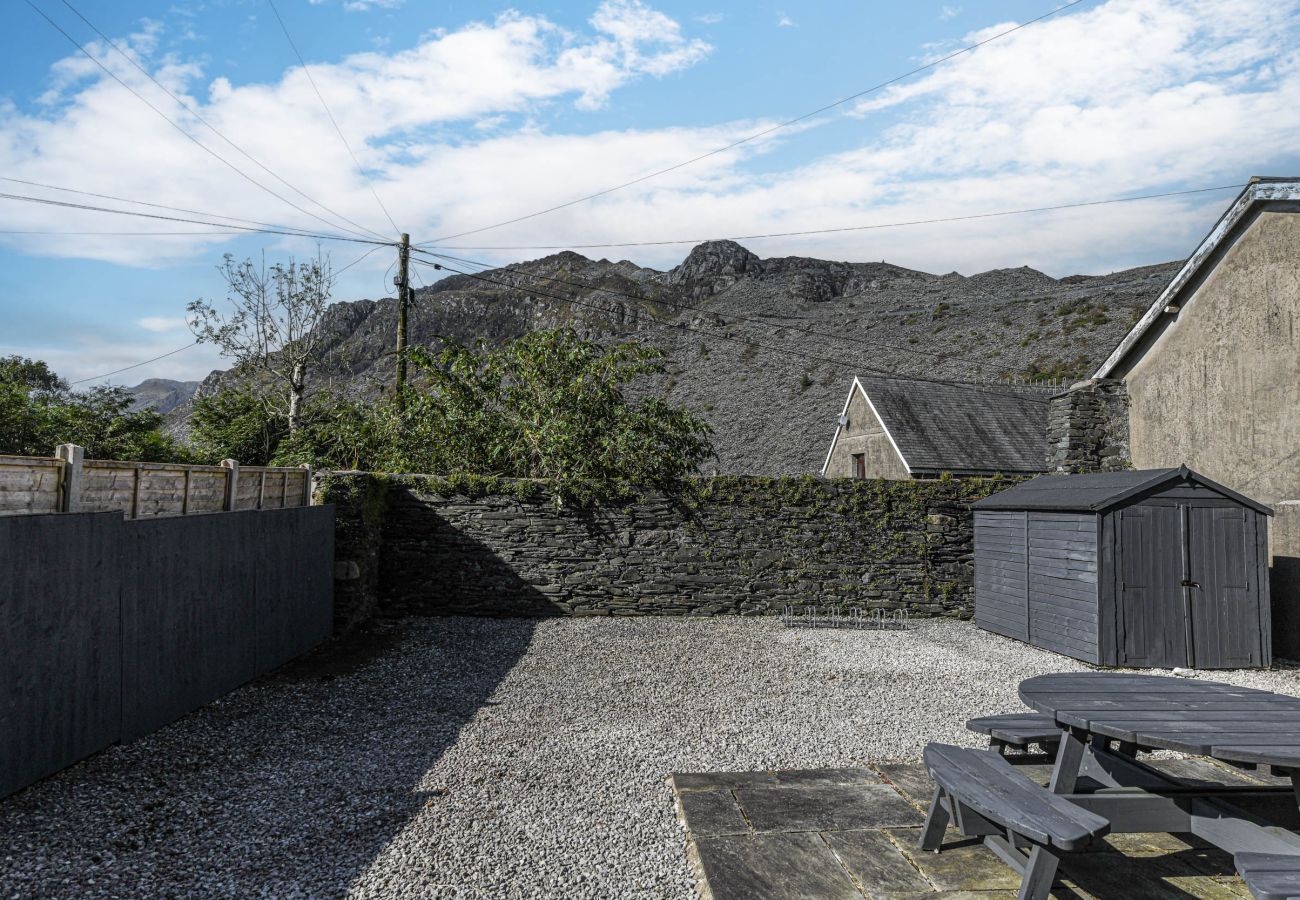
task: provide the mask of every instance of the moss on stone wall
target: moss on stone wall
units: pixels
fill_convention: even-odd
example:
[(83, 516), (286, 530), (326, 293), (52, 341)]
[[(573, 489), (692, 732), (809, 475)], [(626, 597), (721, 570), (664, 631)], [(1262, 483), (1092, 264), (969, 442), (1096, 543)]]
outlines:
[(357, 602), (436, 612), (499, 615), (664, 615), (761, 614), (809, 604), (910, 609), (914, 614), (969, 616), (973, 600), (973, 530), (968, 504), (1009, 485), (1003, 478), (906, 481), (728, 476), (692, 479), (671, 494), (610, 485), (590, 486), (472, 476), (377, 475), (338, 473), (321, 478), (317, 493), (340, 506), (339, 559), (359, 569), (353, 580), (371, 588), (375, 596)]

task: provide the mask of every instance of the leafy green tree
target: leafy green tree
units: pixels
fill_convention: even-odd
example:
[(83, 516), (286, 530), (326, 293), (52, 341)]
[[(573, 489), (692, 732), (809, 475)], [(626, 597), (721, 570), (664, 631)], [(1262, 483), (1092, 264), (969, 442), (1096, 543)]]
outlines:
[(45, 362), (14, 355), (0, 358), (0, 382), (20, 386), (28, 390), (49, 393), (62, 392), (68, 390), (68, 384), (54, 373)]
[(296, 432), (290, 432), (285, 418), (263, 397), (244, 387), (227, 389), (194, 400), (191, 422), (191, 442), (196, 454), (210, 463), (231, 457), (246, 465), (296, 465), (308, 463), (314, 466), (338, 469), (372, 468), (380, 453), (383, 417), (371, 407), (325, 393), (310, 396), (300, 410), (300, 426)]
[(86, 448), (87, 456), (92, 458), (149, 461), (186, 461), (188, 453), (160, 429), (164, 418), (153, 410), (131, 411), (132, 397), (126, 389), (118, 387), (98, 387), (85, 391), (74, 391), (43, 362), (16, 356), (0, 358), (0, 453), (19, 455), (49, 455), (61, 443), (76, 443)]
[(275, 456), (277, 448), (289, 433), (286, 419), (273, 411), (267, 401), (249, 388), (225, 388), (215, 393), (194, 397), (190, 422), (190, 443), (197, 456), (214, 465), (224, 459), (234, 459), (245, 465), (268, 465)]
[(210, 461), (231, 457), (247, 464), (312, 465), (326, 468), (470, 475), (667, 486), (694, 472), (712, 453), (708, 425), (692, 414), (654, 397), (632, 401), (623, 390), (634, 378), (664, 372), (662, 352), (632, 342), (609, 348), (565, 330), (535, 332), (494, 349), (482, 341), (471, 348), (446, 340), (438, 351), (418, 347), (408, 351), (418, 376), (406, 390), (404, 410), (391, 400), (371, 405), (323, 393), (310, 395), (301, 406), (299, 427), (292, 433), (274, 405), (247, 388), (230, 389), (195, 400), (191, 437), (196, 453)]
[(694, 472), (712, 453), (707, 423), (687, 411), (653, 397), (633, 402), (623, 388), (636, 377), (664, 373), (663, 352), (632, 342), (609, 347), (582, 338), (571, 329), (534, 332), (493, 349), (481, 341), (471, 348), (445, 341), (440, 352), (415, 347), (409, 354), (422, 376), (407, 392), (405, 413), (382, 411), (380, 467), (388, 470), (444, 474), (460, 473), (506, 477), (624, 482), (665, 487)]
[(297, 465), (308, 463), (314, 466), (335, 469), (377, 469), (392, 434), (386, 426), (395, 409), (391, 403), (377, 407), (326, 394), (318, 394), (309, 399), (300, 429), (285, 439), (278, 448), (273, 462), (277, 465)]

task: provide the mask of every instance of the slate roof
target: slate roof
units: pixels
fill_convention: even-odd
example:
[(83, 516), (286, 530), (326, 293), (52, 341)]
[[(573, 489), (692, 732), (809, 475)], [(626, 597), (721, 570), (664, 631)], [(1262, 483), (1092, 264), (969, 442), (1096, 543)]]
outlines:
[(971, 504), (975, 510), (1039, 510), (1089, 512), (1100, 512), (1120, 504), (1134, 496), (1170, 483), (1186, 480), (1210, 489), (1263, 513), (1272, 515), (1271, 509), (1184, 467), (1066, 475), (1054, 475), (1035, 478)]
[(995, 384), (957, 384), (878, 376), (859, 376), (857, 380), (913, 475), (949, 472), (958, 474), (1039, 473), (1046, 469), (1046, 426), (1050, 392), (1041, 388)]

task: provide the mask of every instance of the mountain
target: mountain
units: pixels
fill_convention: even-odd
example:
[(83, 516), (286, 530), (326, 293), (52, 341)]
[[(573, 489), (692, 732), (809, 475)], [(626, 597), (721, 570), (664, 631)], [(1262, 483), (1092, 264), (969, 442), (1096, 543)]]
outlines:
[(184, 382), (167, 379), (151, 378), (127, 389), (132, 396), (133, 400), (130, 411), (150, 409), (165, 415), (187, 403), (194, 395), (201, 382), (188, 381)]
[[(663, 271), (566, 252), (486, 272), (462, 263), (449, 263), (461, 271), (417, 292), (408, 318), (412, 343), (426, 343), (443, 334), (461, 341), (499, 342), (536, 329), (568, 325), (597, 340), (641, 340), (667, 352), (667, 374), (636, 386), (697, 411), (713, 425), (719, 472), (772, 474), (818, 472), (853, 375), (874, 370), (949, 380), (1076, 379), (1103, 360), (1178, 269), (1178, 261), (1096, 276), (1075, 275), (1058, 279), (1029, 268), (999, 269), (971, 276), (930, 274), (885, 263), (846, 263), (799, 257), (761, 258), (737, 243), (716, 240), (696, 246), (679, 266)], [(323, 327), (329, 334), (325, 381), (349, 393), (368, 397), (392, 382), (396, 300), (342, 302), (331, 307)], [(213, 372), (200, 389), (214, 390), (228, 375)]]

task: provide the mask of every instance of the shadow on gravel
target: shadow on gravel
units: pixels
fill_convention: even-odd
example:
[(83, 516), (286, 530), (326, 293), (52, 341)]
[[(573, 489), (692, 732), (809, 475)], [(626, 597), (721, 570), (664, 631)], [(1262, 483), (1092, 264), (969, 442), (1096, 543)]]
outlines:
[[(534, 622), (453, 617), (379, 621), (134, 743), (112, 748), (0, 802), (0, 896), (80, 897), (203, 896), (327, 897), (344, 895), (425, 803), (444, 802), (437, 776), (425, 777), (530, 646)], [(380, 895), (418, 887), (392, 884)], [(518, 583), (511, 588), (520, 595), (532, 588)]]

